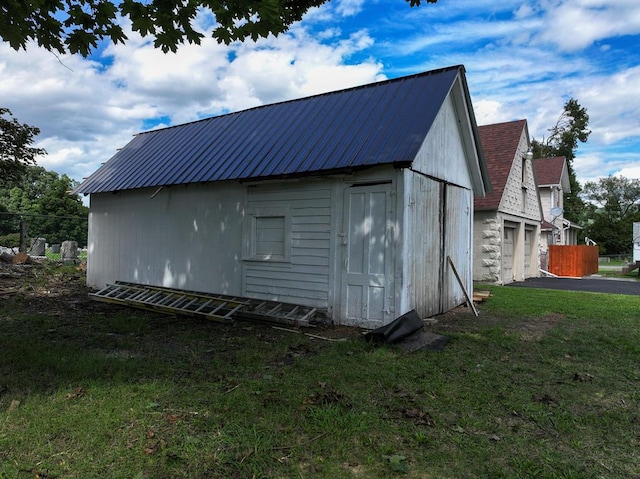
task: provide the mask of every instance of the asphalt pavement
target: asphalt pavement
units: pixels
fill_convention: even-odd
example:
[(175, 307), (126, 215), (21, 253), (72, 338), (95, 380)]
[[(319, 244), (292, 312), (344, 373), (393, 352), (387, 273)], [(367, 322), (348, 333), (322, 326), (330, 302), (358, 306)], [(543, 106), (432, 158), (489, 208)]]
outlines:
[(555, 289), (571, 291), (578, 291), (608, 293), (628, 295), (636, 295), (640, 296), (640, 282), (631, 280), (606, 278), (595, 275), (579, 278), (581, 279), (567, 278), (539, 277), (527, 279), (521, 282), (514, 282), (507, 285), (511, 287), (521, 287), (538, 288)]

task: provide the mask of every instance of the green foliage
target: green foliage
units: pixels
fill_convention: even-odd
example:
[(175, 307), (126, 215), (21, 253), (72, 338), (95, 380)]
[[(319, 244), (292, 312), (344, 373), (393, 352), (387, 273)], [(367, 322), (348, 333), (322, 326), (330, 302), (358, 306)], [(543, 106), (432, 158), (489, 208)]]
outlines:
[(88, 208), (84, 206), (78, 195), (70, 195), (69, 192), (76, 186), (76, 182), (65, 175), (60, 176), (56, 173), (37, 166), (27, 166), (20, 181), (15, 182), (17, 186), (9, 189), (0, 189), (0, 202), (12, 216), (0, 215), (0, 218), (10, 218), (0, 224), (5, 226), (0, 232), (5, 234), (18, 232), (20, 217), (27, 222), (27, 233), (30, 238), (43, 237), (50, 243), (60, 243), (66, 240), (77, 241), (81, 247), (87, 244)]
[[(154, 46), (165, 52), (176, 52), (179, 46), (185, 43), (200, 44), (204, 34), (194, 29), (196, 15), (203, 9), (213, 13), (217, 21), (211, 35), (220, 43), (229, 44), (234, 41), (253, 40), (285, 32), (311, 8), (320, 6), (329, 0), (266, 0), (251, 2), (240, 0), (122, 0), (61, 0), (30, 2), (8, 0), (3, 3), (0, 18), (0, 37), (15, 50), (25, 49), (30, 40), (49, 50), (61, 53), (78, 53), (86, 58), (101, 40), (109, 40), (116, 44), (126, 42), (127, 38), (120, 24), (120, 16), (129, 19), (132, 25), (132, 29), (144, 37), (149, 36), (154, 39)], [(406, 0), (412, 7), (421, 5), (421, 0)], [(427, 0), (423, 3), (436, 3), (438, 0)]]
[[(320, 6), (329, 0), (265, 0), (248, 2), (243, 0), (137, 0), (60, 0), (27, 2), (8, 0), (3, 2), (0, 18), (0, 37), (15, 50), (25, 49), (30, 40), (50, 51), (88, 56), (100, 41), (107, 39), (116, 44), (125, 42), (127, 38), (120, 24), (122, 16), (131, 21), (132, 29), (144, 37), (149, 36), (154, 37), (154, 46), (165, 52), (176, 52), (178, 47), (186, 42), (199, 45), (205, 34), (194, 29), (195, 16), (203, 9), (213, 13), (217, 19), (212, 35), (218, 42), (228, 44), (234, 41), (253, 40), (285, 32), (294, 22), (299, 21), (310, 8)], [(413, 7), (421, 4), (421, 0), (405, 0)], [(436, 3), (438, 0), (426, 0), (425, 3)]]
[(4, 204), (0, 204), (0, 235), (5, 235), (19, 230), (19, 224), (16, 220), (15, 216), (9, 212)]
[(583, 198), (589, 203), (590, 221), (586, 228), (586, 235), (597, 242), (602, 254), (626, 254), (632, 250), (633, 222), (640, 222), (640, 180), (621, 177), (610, 176), (600, 179), (596, 182), (589, 182), (585, 183), (582, 193)]
[(16, 248), (20, 246), (20, 233), (11, 233), (0, 236), (0, 246), (11, 248)]
[(562, 113), (554, 126), (549, 129), (550, 135), (541, 141), (532, 139), (532, 150), (535, 158), (548, 157), (565, 157), (567, 162), (571, 192), (565, 195), (564, 202), (564, 216), (569, 220), (580, 223), (585, 220), (584, 211), (584, 203), (580, 197), (581, 187), (577, 179), (573, 165), (578, 144), (586, 142), (591, 132), (588, 128), (589, 118), (586, 108), (582, 107), (576, 99), (572, 98), (565, 103)]
[[(22, 124), (14, 117), (9, 109), (0, 107), (0, 187), (6, 187), (19, 180), (24, 173), (27, 166), (35, 164), (35, 156), (47, 154), (45, 150), (40, 148), (35, 148), (31, 146), (35, 137), (41, 131), (37, 128), (26, 124)], [(0, 25), (3, 21), (3, 15), (0, 15)]]

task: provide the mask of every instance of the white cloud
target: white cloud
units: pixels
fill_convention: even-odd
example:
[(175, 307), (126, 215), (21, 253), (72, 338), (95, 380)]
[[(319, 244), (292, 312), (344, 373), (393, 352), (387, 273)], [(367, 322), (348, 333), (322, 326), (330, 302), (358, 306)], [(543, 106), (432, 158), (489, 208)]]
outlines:
[(595, 76), (587, 80), (579, 93), (590, 114), (590, 123), (593, 138), (605, 144), (609, 144), (632, 137), (640, 137), (640, 90), (638, 80), (640, 76), (640, 65), (608, 75)]
[(338, 0), (337, 3), (336, 10), (338, 14), (345, 17), (352, 16), (360, 12), (363, 8), (364, 0)]
[(579, 182), (584, 183), (588, 181), (596, 181), (600, 177), (607, 176), (610, 172), (603, 170), (604, 159), (600, 154), (597, 153), (593, 154), (580, 154), (574, 159), (573, 166)]
[(474, 102), (473, 101), (474, 111), (478, 125), (486, 125), (501, 122), (505, 116), (502, 110), (502, 105), (499, 101), (491, 100), (481, 100)]
[(640, 167), (637, 163), (632, 165), (626, 166), (617, 171), (612, 175), (616, 176), (621, 176), (634, 179), (640, 179)]
[(545, 41), (556, 45), (564, 50), (573, 51), (587, 47), (600, 40), (625, 35), (635, 35), (640, 33), (640, 11), (637, 0), (612, 0), (605, 2), (598, 0), (558, 0), (549, 2), (549, 6), (545, 14), (546, 29), (541, 32), (541, 38)]
[(587, 181), (596, 181), (600, 178), (608, 176), (623, 176), (629, 178), (640, 179), (640, 140), (638, 140), (635, 145), (630, 148), (631, 152), (624, 152), (618, 153), (606, 150), (598, 150), (590, 151), (590, 148), (585, 148), (586, 152), (580, 153), (580, 149), (574, 161), (574, 168), (579, 181), (583, 183)]
[[(625, 50), (624, 43), (613, 47), (601, 45), (596, 52), (578, 50), (568, 52), (571, 40), (566, 27), (549, 24), (551, 18), (560, 19), (564, 8), (579, 8), (585, 13), (599, 4), (603, 15), (587, 19), (588, 23), (582, 26), (588, 44), (618, 36), (620, 31), (634, 32), (635, 18), (639, 12), (636, 1), (590, 2), (559, 2), (554, 0), (534, 5), (515, 5), (495, 6), (495, 18), (488, 14), (489, 6), (483, 16), (443, 25), (426, 23), (419, 35), (403, 37), (399, 45), (391, 41), (385, 45), (388, 51), (409, 52), (407, 57), (414, 58), (422, 56), (426, 59), (419, 64), (413, 63), (413, 68), (427, 70), (447, 65), (465, 64), (478, 124), (483, 124), (527, 118), (531, 135), (539, 140), (549, 135), (548, 131), (556, 122), (568, 98), (576, 98), (589, 114), (592, 133), (588, 145), (578, 145), (578, 159), (583, 164), (576, 169), (579, 177), (590, 178), (616, 171), (635, 171), (625, 166), (632, 160), (621, 158), (617, 164), (606, 146), (640, 138), (640, 91), (637, 87), (640, 68), (637, 64), (638, 53), (633, 50)], [(616, 15), (633, 17), (625, 29), (615, 32), (603, 30), (602, 20)], [(598, 155), (579, 157), (584, 152), (598, 149)], [(476, 7), (461, 1), (458, 6)], [(411, 72), (411, 66), (404, 71)]]

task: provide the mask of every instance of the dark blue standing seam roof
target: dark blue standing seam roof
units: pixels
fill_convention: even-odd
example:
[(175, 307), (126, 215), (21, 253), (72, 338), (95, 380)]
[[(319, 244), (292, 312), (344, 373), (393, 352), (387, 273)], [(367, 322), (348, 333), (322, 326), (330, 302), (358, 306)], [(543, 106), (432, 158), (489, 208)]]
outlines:
[(263, 106), (180, 125), (138, 134), (106, 163), (83, 182), (74, 192), (85, 194), (203, 182), (256, 179), (308, 175), (334, 171), (413, 161), (458, 75), (465, 74), (462, 65), (310, 97)]

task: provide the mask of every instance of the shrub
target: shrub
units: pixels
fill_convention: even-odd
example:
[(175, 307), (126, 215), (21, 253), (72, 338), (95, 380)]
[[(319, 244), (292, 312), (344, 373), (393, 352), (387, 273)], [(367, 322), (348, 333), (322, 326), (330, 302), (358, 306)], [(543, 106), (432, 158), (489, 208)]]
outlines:
[(9, 248), (20, 247), (20, 233), (11, 233), (6, 235), (0, 236), (0, 246), (4, 246)]

